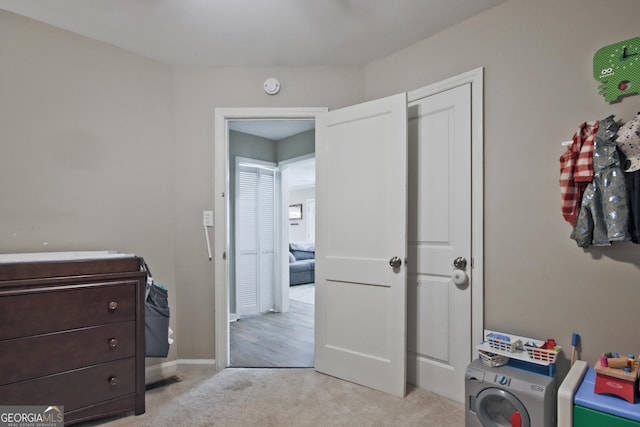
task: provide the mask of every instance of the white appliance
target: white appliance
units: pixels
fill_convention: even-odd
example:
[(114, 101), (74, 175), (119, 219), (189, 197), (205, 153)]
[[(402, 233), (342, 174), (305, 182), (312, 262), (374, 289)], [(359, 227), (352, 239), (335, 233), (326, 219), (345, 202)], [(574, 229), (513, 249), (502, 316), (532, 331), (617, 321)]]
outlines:
[(476, 360), (467, 367), (465, 374), (465, 393), (466, 397), (465, 420), (465, 427), (554, 427), (556, 423), (556, 385), (555, 378), (507, 366), (491, 367), (486, 365), (480, 360)]

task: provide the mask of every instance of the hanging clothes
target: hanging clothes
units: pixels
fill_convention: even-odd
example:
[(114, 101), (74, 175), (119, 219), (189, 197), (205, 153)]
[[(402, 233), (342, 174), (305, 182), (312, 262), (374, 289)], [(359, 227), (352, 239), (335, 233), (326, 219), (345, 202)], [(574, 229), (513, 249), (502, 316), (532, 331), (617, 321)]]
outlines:
[(640, 169), (632, 172), (625, 172), (625, 175), (627, 190), (629, 197), (629, 208), (630, 212), (629, 227), (629, 231), (632, 243), (640, 244)]
[(629, 201), (630, 218), (629, 225), (629, 229), (632, 243), (640, 244), (640, 113), (634, 118), (619, 129), (616, 141), (619, 149), (623, 155), (622, 163), (626, 182)]
[(614, 241), (630, 241), (628, 199), (624, 175), (621, 168), (615, 139), (620, 125), (612, 115), (600, 121), (594, 141), (593, 164), (594, 172), (592, 182), (588, 184), (583, 194), (581, 204), (571, 238), (575, 240), (580, 247), (585, 247), (591, 244), (598, 246), (610, 245)]
[(591, 182), (593, 175), (593, 155), (594, 139), (598, 130), (599, 122), (595, 121), (582, 123), (579, 127), (578, 131), (573, 135), (572, 142), (567, 150), (560, 158), (560, 183), (562, 203), (561, 209), (564, 219), (572, 225), (575, 224), (583, 193), (588, 183)]

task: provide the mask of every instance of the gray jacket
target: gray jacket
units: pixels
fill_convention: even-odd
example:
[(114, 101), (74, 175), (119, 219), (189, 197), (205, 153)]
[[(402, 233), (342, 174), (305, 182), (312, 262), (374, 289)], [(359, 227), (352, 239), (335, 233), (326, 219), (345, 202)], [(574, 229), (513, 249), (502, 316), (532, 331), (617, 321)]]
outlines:
[(594, 171), (593, 180), (587, 186), (583, 194), (581, 205), (571, 237), (581, 247), (586, 247), (592, 244), (598, 246), (610, 245), (614, 241), (630, 241), (630, 235), (628, 229), (629, 216), (628, 197), (625, 184), (625, 179), (622, 171), (615, 141), (617, 132), (621, 124), (615, 121), (614, 116), (612, 115), (599, 122), (599, 127), (594, 142), (593, 165)]

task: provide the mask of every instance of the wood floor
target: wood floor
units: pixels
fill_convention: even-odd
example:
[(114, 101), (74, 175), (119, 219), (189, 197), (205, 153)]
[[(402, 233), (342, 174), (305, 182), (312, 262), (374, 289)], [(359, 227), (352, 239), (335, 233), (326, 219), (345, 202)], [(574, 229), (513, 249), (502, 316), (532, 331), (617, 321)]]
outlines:
[(286, 313), (270, 313), (253, 316), (243, 316), (240, 320), (230, 323), (230, 367), (290, 368), (314, 366), (314, 305), (291, 299), (290, 304), (290, 311)]

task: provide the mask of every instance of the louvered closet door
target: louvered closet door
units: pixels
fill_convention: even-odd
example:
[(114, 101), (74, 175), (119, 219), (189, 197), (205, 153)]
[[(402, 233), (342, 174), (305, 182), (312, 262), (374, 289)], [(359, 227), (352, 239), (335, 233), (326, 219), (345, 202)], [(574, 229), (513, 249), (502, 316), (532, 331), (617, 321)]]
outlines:
[(259, 231), (259, 302), (260, 312), (264, 312), (273, 308), (275, 303), (274, 293), (275, 257), (275, 206), (274, 199), (275, 193), (274, 170), (260, 170), (259, 171), (258, 211)]
[(236, 218), (236, 310), (239, 315), (255, 314), (267, 311), (274, 306), (274, 271), (275, 241), (274, 237), (275, 211), (275, 180), (274, 171), (250, 166), (238, 166)]

